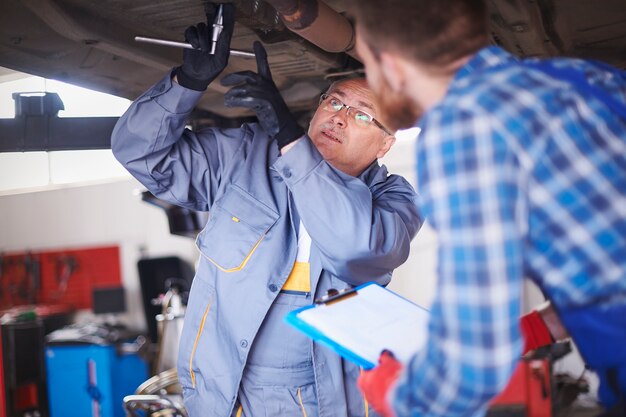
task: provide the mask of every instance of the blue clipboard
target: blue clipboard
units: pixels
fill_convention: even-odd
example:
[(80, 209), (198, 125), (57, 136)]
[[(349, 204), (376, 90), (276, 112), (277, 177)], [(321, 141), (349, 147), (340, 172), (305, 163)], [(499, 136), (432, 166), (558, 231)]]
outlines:
[(285, 322), (299, 330), (315, 341), (326, 346), (344, 358), (366, 369), (374, 368), (383, 349), (391, 350), (401, 362), (406, 362), (425, 342), (428, 317), (428, 311), (403, 297), (375, 283), (371, 282), (352, 289), (343, 290), (334, 294), (323, 297), (312, 305), (300, 308), (285, 315)]

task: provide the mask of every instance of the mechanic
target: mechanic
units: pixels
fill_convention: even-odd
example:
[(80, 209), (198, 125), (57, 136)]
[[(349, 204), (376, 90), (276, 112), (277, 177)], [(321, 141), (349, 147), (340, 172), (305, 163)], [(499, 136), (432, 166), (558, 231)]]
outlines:
[(232, 4), (223, 6), (224, 29), (218, 41), (215, 54), (210, 55), (210, 31), (204, 23), (186, 29), (185, 39), (199, 50), (184, 50), (183, 64), (137, 99), (116, 125), (112, 139), (113, 152), (120, 162), (157, 197), (191, 210), (208, 211), (211, 216), (196, 241), (201, 254), (190, 295), (179, 351), (178, 378), (184, 392), (185, 406), (190, 416), (375, 416), (355, 384), (361, 370), (282, 322), (288, 311), (310, 304), (330, 289), (374, 281), (384, 285), (390, 281), (392, 271), (408, 258), (410, 242), (421, 226), (415, 191), (403, 177), (391, 175), (377, 162), (395, 142), (393, 134), (375, 119), (378, 112), (364, 78), (335, 82), (323, 96), (306, 134), (288, 109), (271, 77), (266, 54), (260, 43), (254, 43), (258, 72), (246, 71), (225, 76), (221, 84), (235, 86), (225, 94), (225, 105), (249, 107), (256, 112), (259, 122), (232, 129), (208, 128), (195, 132), (185, 128), (187, 118), (209, 84), (216, 79), (227, 65), (234, 21)]
[(370, 89), (380, 98), (379, 116), (391, 130), (416, 125), (422, 128), (417, 144), (417, 179), (422, 213), (438, 234), (438, 282), (431, 313), (427, 343), (404, 368), (390, 355), (381, 356), (381, 365), (364, 375), (359, 383), (368, 398), (388, 416), (454, 416), (484, 415), (488, 401), (504, 387), (520, 357), (522, 338), (518, 322), (522, 306), (522, 278), (529, 277), (540, 287), (563, 325), (577, 345), (586, 364), (598, 373), (600, 380), (599, 397), (609, 414), (626, 416), (626, 216), (626, 75), (605, 64), (577, 59), (520, 60), (500, 48), (488, 45), (487, 9), (483, 0), (361, 0), (353, 2), (357, 36), (357, 51), (365, 66)]

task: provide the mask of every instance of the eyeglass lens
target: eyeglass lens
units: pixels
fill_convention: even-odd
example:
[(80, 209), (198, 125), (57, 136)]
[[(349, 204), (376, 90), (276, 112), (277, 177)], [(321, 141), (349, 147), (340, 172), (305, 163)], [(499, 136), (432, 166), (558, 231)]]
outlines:
[(338, 99), (332, 96), (325, 94), (321, 95), (321, 101), (325, 110), (329, 111), (340, 112), (345, 106), (347, 109), (347, 115), (355, 121), (359, 125), (364, 126), (368, 126), (372, 122), (374, 118), (369, 114), (363, 111), (353, 107), (346, 105)]

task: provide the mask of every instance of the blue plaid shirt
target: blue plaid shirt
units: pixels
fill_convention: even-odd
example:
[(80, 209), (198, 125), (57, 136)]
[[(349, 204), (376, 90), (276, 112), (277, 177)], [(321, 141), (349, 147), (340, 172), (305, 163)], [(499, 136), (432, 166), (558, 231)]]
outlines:
[[(518, 322), (521, 312), (522, 278), (533, 278), (557, 308), (584, 306), (626, 295), (626, 120), (618, 118), (599, 98), (579, 92), (573, 85), (532, 68), (497, 47), (481, 49), (455, 76), (444, 99), (420, 119), (421, 132), (417, 147), (418, 182), (423, 212), (439, 237), (437, 291), (431, 310), (428, 344), (407, 366), (393, 393), (393, 403), (398, 416), (479, 416), (485, 413), (487, 401), (505, 386), (521, 354), (522, 342)], [(590, 84), (600, 87), (620, 102), (625, 103), (626, 83), (622, 75), (581, 60), (562, 59), (552, 61), (555, 67), (571, 67), (583, 72)]]

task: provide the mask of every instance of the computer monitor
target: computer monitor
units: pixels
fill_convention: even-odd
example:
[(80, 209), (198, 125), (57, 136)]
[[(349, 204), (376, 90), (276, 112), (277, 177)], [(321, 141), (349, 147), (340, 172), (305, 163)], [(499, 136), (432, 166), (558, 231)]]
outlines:
[(110, 287), (108, 288), (94, 288), (92, 293), (93, 299), (92, 309), (95, 314), (104, 314), (121, 313), (126, 312), (125, 291), (123, 287)]

